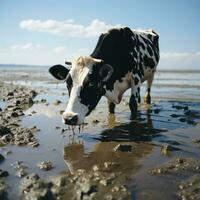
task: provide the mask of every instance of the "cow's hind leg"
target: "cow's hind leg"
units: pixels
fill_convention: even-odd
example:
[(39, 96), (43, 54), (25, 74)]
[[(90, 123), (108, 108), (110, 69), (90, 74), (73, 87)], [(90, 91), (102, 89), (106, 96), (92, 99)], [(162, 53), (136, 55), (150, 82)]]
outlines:
[(154, 73), (153, 73), (148, 77), (147, 82), (147, 87), (145, 95), (144, 100), (146, 104), (151, 104), (151, 95), (150, 95), (152, 83), (153, 83), (154, 75)]
[(108, 106), (109, 112), (110, 114), (114, 114), (115, 112), (115, 107), (116, 105), (112, 102), (108, 100)]
[(140, 80), (139, 76), (135, 76), (133, 79), (133, 81), (131, 91), (131, 97), (129, 103), (129, 107), (131, 111), (131, 119), (135, 119), (137, 115), (137, 110), (138, 104), (140, 101), (140, 92), (141, 78)]

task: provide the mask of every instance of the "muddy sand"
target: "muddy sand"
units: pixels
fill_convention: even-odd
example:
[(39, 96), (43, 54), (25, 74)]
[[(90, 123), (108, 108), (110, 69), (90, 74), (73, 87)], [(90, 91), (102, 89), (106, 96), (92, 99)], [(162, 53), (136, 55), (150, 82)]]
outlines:
[(200, 199), (200, 103), (193, 98), (177, 100), (155, 98), (150, 106), (143, 104), (139, 106), (137, 120), (129, 121), (128, 95), (125, 95), (121, 104), (117, 106), (115, 115), (108, 115), (106, 99), (102, 98), (99, 104), (92, 114), (87, 118), (84, 126), (80, 129), (76, 127), (69, 127), (61, 123), (61, 114), (66, 107), (68, 96), (64, 85), (56, 83), (48, 74), (39, 76), (37, 71), (18, 70), (14, 71), (1, 71), (0, 94), (0, 199), (103, 199), (127, 199), (152, 200), (161, 199), (165, 200), (186, 199)]

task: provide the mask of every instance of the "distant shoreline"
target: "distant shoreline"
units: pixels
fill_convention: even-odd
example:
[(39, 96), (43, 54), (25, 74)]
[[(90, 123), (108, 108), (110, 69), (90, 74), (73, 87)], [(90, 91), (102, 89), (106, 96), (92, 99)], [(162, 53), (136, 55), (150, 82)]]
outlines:
[[(168, 72), (178, 73), (193, 73), (197, 72), (195, 73), (200, 73), (200, 69), (194, 69), (196, 68), (190, 69), (172, 69), (168, 68), (170, 69), (157, 69), (158, 74), (159, 72), (170, 73)], [(23, 64), (0, 64), (0, 67), (49, 67), (53, 65), (39, 65)]]

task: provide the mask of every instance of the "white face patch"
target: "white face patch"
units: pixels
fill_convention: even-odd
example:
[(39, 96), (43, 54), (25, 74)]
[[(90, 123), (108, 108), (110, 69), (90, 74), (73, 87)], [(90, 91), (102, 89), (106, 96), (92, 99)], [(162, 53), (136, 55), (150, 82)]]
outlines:
[(83, 123), (85, 118), (85, 116), (88, 112), (89, 110), (87, 106), (81, 103), (80, 94), (84, 79), (85, 79), (88, 74), (88, 73), (92, 73), (92, 67), (94, 63), (98, 62), (102, 61), (101, 60), (90, 58), (92, 57), (81, 57), (72, 62), (72, 67), (69, 73), (72, 79), (73, 83), (73, 85), (71, 91), (70, 96), (67, 107), (64, 113), (63, 114), (63, 122), (65, 122), (65, 119), (69, 116), (74, 116), (76, 115), (78, 117), (76, 125), (79, 125)]

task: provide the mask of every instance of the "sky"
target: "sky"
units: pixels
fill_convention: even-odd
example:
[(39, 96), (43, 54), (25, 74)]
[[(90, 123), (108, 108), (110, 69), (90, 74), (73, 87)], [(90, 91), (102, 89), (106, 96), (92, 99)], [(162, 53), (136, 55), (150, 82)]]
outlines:
[(87, 0), (0, 0), (0, 64), (18, 64), (45, 65), (64, 64), (65, 60), (70, 60), (81, 55), (89, 55), (94, 49), (100, 34), (114, 27), (123, 27), (127, 26), (133, 29), (153, 29), (160, 35), (160, 57), (159, 69), (200, 69), (200, 11), (200, 0), (169, 0), (165, 1), (157, 0), (101, 0), (101, 1)]

